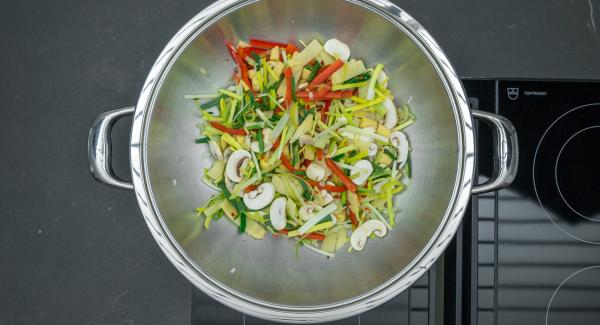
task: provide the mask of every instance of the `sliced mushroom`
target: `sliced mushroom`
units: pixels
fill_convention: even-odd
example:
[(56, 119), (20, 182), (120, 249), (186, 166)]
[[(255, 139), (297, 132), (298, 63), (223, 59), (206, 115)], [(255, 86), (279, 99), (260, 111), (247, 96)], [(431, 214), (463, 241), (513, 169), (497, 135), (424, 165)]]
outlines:
[[(270, 140), (270, 135), (272, 131), (270, 128), (264, 128), (262, 131), (262, 135), (264, 147), (264, 150), (261, 152), (266, 152), (270, 150), (273, 146), (273, 144)], [(261, 153), (260, 148), (259, 142), (257, 141), (253, 141), (250, 145), (250, 147), (252, 151), (257, 153)]]
[(259, 185), (257, 189), (243, 195), (243, 201), (247, 208), (251, 210), (260, 210), (266, 207), (273, 201), (275, 193), (275, 189), (272, 183), (264, 183)]
[(324, 50), (329, 54), (335, 58), (338, 58), (344, 61), (348, 61), (351, 53), (348, 45), (334, 38), (327, 41), (324, 45)]
[(228, 178), (233, 182), (238, 183), (242, 180), (242, 169), (244, 169), (249, 162), (251, 158), (251, 154), (247, 151), (242, 149), (240, 149), (233, 152), (227, 161), (225, 175)]
[(303, 221), (307, 221), (311, 219), (315, 211), (315, 209), (312, 205), (308, 204), (304, 204), (299, 210), (299, 215)]
[(390, 143), (398, 150), (398, 154), (397, 161), (399, 164), (398, 168), (399, 170), (403, 168), (407, 161), (410, 148), (409, 147), (409, 142), (406, 134), (400, 131), (395, 131), (390, 134)]
[(317, 182), (321, 181), (325, 178), (326, 174), (326, 169), (322, 166), (317, 163), (313, 162), (308, 167), (306, 171), (306, 173), (307, 177), (314, 181), (318, 181)]
[(218, 160), (222, 160), (224, 159), (222, 150), (221, 149), (216, 141), (212, 140), (208, 142), (209, 146), (209, 149), (214, 158)]
[(276, 230), (281, 230), (285, 228), (286, 224), (286, 203), (287, 199), (284, 197), (279, 197), (272, 202), (270, 209), (270, 219), (271, 223)]
[(373, 157), (377, 155), (378, 151), (378, 148), (377, 144), (373, 142), (373, 143), (370, 144), (368, 150), (368, 155), (369, 157)]
[(251, 150), (256, 153), (267, 152), (272, 149), (273, 145), (273, 144), (269, 142), (265, 142), (263, 143), (264, 145), (263, 151), (260, 150), (260, 146), (258, 141), (253, 141), (250, 146)]
[(334, 198), (327, 190), (323, 189), (319, 192), (320, 195), (323, 200), (324, 204), (322, 205), (326, 205), (332, 202), (333, 202)]
[(223, 158), (224, 160), (228, 160), (231, 155), (233, 152), (233, 150), (230, 147), (226, 148), (223, 152)]
[(229, 177), (224, 177), (224, 181), (227, 189), (231, 192), (233, 191), (235, 187), (235, 183), (228, 178)]
[(398, 115), (397, 110), (393, 102), (390, 98), (389, 98), (384, 101), (382, 105), (386, 109), (384, 126), (389, 129), (393, 129), (397, 125), (398, 121)]
[(351, 176), (354, 175), (358, 174), (360, 175), (352, 179), (353, 182), (358, 185), (362, 185), (367, 181), (368, 177), (372, 174), (373, 170), (373, 167), (370, 161), (366, 160), (360, 160), (353, 165), (357, 169), (351, 171)]
[(352, 248), (357, 251), (362, 251), (366, 244), (367, 240), (371, 234), (375, 234), (378, 237), (384, 237), (387, 233), (387, 229), (384, 223), (378, 220), (369, 220), (357, 228), (352, 234), (350, 239)]

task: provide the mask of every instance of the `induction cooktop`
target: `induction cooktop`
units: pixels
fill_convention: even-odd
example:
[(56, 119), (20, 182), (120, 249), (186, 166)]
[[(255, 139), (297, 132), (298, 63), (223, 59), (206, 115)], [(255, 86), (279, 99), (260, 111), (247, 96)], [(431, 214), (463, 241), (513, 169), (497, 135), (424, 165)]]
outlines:
[[(330, 324), (415, 324), (419, 325), (446, 324), (492, 325), (525, 324), (529, 325), (600, 324), (600, 81), (462, 79), (472, 108), (502, 115), (512, 121), (518, 131), (520, 151), (519, 171), (514, 183), (506, 189), (474, 197), (455, 239), (434, 267), (420, 280), (402, 294), (383, 305), (362, 315)], [(192, 324), (270, 324), (265, 321), (228, 309), (194, 288), (191, 307)], [(482, 182), (492, 174), (492, 133), (484, 124), (476, 124), (478, 148), (478, 178)]]

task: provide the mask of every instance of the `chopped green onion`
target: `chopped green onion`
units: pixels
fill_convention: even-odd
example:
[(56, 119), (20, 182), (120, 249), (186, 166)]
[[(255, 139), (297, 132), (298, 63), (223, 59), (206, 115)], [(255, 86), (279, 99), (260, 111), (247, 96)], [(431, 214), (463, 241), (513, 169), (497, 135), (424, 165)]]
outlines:
[(387, 222), (383, 216), (374, 206), (367, 202), (365, 202), (364, 205), (370, 209), (377, 218), (378, 219), (384, 223), (389, 230), (391, 230), (392, 226)]
[(397, 156), (396, 155), (386, 148), (385, 147), (384, 152), (385, 154), (389, 156), (392, 160), (397, 160)]
[(284, 128), (287, 124), (289, 120), (290, 116), (289, 112), (286, 112), (283, 116), (279, 121), (272, 132), (271, 131), (269, 142), (274, 143), (275, 141), (279, 136), (282, 132)]
[(294, 76), (292, 76), (291, 80), (292, 96), (293, 101), (297, 101), (296, 92), (296, 81)]
[(372, 131), (355, 127), (351, 126), (345, 126), (343, 130), (341, 131), (345, 131), (359, 135), (365, 136), (382, 142), (387, 143), (389, 142), (389, 139), (376, 133)]
[(241, 213), (240, 216), (240, 224), (239, 229), (240, 233), (244, 233), (246, 228), (246, 215), (245, 213)]
[(220, 93), (229, 97), (233, 99), (238, 99), (236, 100), (241, 101), (243, 100), (242, 96), (236, 93), (223, 89), (219, 89), (219, 91)]
[(185, 94), (184, 99), (189, 100), (211, 99), (215, 99), (220, 97), (220, 94), (216, 93), (218, 94), (206, 94), (190, 95), (186, 95)]
[(350, 113), (365, 109), (382, 103), (388, 98), (384, 97), (378, 97), (377, 99), (371, 100), (366, 103), (348, 107), (345, 110), (345, 112)]
[(313, 80), (316, 76), (318, 71), (321, 67), (320, 63), (317, 60), (314, 65), (310, 67), (311, 73), (307, 81), (309, 83), (313, 81)]
[(378, 78), (384, 67), (383, 64), (378, 64), (375, 69), (371, 78), (367, 93), (366, 99), (370, 100), (374, 100), (373, 99), (375, 95), (375, 86)]
[(351, 84), (360, 82), (368, 80), (371, 78), (371, 74), (370, 70), (359, 75), (349, 79), (343, 82), (343, 84)]
[(221, 97), (219, 97), (203, 104), (199, 104), (198, 107), (203, 110), (206, 110), (214, 107), (219, 105), (220, 101), (221, 101)]
[(363, 87), (369, 85), (369, 83), (368, 81), (364, 81), (362, 82), (352, 83), (336, 85), (332, 86), (332, 91), (337, 91), (349, 89), (358, 88)]
[(263, 122), (257, 122), (255, 123), (247, 123), (245, 127), (246, 130), (257, 130), (262, 129), (265, 127), (265, 123)]
[(207, 137), (203, 137), (203, 138), (196, 139), (195, 142), (197, 144), (204, 144), (209, 142), (211, 140)]
[(332, 213), (337, 210), (337, 207), (335, 203), (330, 204), (319, 211), (298, 229), (298, 234), (303, 235), (311, 228), (328, 215)]

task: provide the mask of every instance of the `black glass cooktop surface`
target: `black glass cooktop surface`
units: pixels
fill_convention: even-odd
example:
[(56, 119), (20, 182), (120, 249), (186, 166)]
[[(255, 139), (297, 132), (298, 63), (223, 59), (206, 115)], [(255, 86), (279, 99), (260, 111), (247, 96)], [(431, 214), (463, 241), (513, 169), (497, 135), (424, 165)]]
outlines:
[[(456, 238), (436, 265), (414, 286), (389, 302), (365, 314), (331, 324), (478, 324), (482, 325), (513, 324), (541, 325), (548, 324), (600, 324), (600, 82), (529, 80), (498, 80), (464, 79), (472, 108), (503, 115), (513, 122), (519, 135), (520, 157), (518, 174), (513, 185), (503, 190), (474, 197)], [(265, 324), (269, 323), (229, 309), (194, 289), (191, 307), (192, 324)], [(478, 179), (483, 182), (492, 172), (492, 135), (486, 125), (476, 123), (478, 138)]]

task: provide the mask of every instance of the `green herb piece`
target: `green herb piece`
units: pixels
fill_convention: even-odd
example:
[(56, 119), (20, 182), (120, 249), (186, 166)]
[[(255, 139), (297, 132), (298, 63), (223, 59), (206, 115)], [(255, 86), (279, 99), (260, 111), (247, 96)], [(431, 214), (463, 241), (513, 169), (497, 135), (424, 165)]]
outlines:
[(371, 77), (371, 72), (369, 71), (366, 72), (359, 75), (349, 79), (343, 82), (343, 84), (351, 84), (365, 81), (370, 79)]
[(262, 130), (259, 130), (257, 133), (257, 140), (259, 145), (259, 149), (260, 153), (264, 152), (265, 150), (263, 137), (262, 132)]
[(198, 107), (203, 110), (206, 110), (215, 107), (219, 105), (221, 100), (221, 97), (219, 97), (202, 104), (199, 104)]

